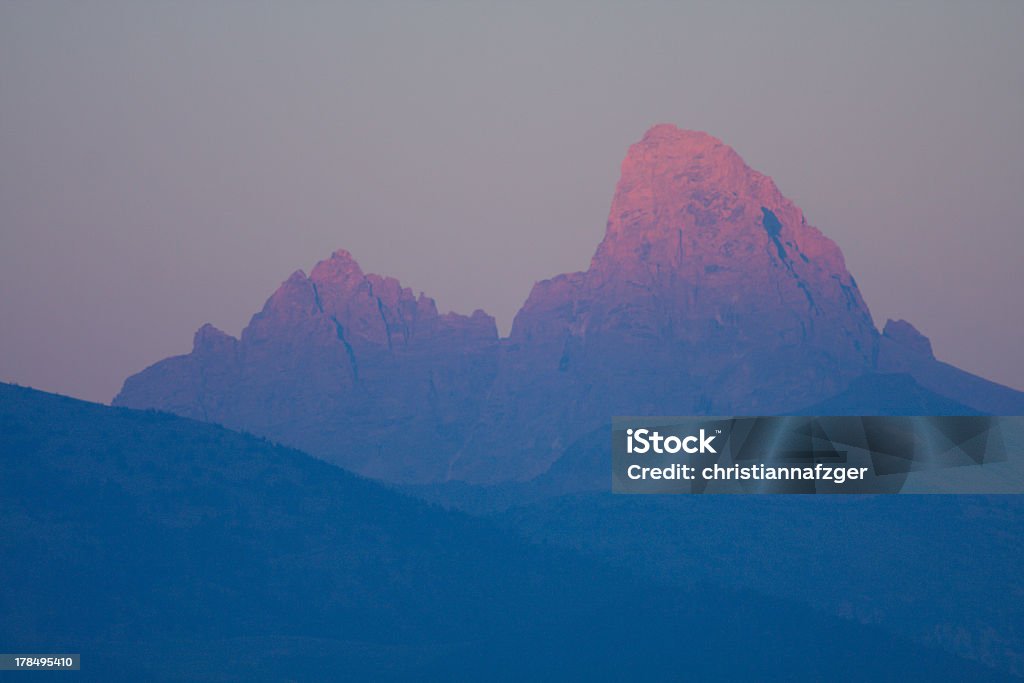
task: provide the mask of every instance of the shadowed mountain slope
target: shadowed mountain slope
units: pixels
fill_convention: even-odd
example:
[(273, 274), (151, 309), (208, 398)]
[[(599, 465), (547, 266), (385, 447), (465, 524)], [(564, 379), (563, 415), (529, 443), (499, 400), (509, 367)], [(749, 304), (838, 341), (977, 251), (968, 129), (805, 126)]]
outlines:
[(0, 384), (0, 528), (6, 543), (0, 570), (0, 639), (11, 651), (69, 651), (82, 653), (82, 680), (292, 680), (424, 678), (514, 680), (585, 676), (676, 679), (680, 676), (785, 679), (795, 670), (812, 679), (845, 680), (915, 676), (973, 681), (992, 672), (965, 661), (891, 637), (875, 629), (807, 610), (788, 602), (727, 590), (682, 591), (548, 546), (531, 544), (486, 522), (425, 505), (292, 450), (250, 436), (166, 414), (110, 408)]

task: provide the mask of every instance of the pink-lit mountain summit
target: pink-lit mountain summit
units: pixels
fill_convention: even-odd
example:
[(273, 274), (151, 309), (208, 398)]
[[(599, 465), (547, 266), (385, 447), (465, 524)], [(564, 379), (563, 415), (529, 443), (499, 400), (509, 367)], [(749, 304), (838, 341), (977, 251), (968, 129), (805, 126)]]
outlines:
[(274, 293), (237, 340), (207, 326), (198, 331), (192, 353), (163, 361), (128, 379), (115, 404), (157, 408), (269, 436), (371, 476), (402, 482), (526, 480), (545, 471), (581, 436), (608, 424), (613, 415), (670, 414), (767, 414), (797, 411), (844, 392), (853, 382), (880, 372), (909, 372), (926, 389), (990, 412), (1024, 411), (1024, 396), (935, 361), (926, 340), (907, 323), (891, 323), (880, 336), (838, 247), (809, 223), (768, 177), (749, 168), (735, 151), (710, 135), (660, 124), (631, 146), (623, 163), (604, 237), (587, 271), (561, 275), (537, 284), (516, 317), (509, 338), (499, 339), (493, 318), (478, 310), (471, 316), (439, 314), (432, 298), (414, 294), (393, 278), (364, 274), (348, 252), (338, 251), (307, 275), (297, 271)]

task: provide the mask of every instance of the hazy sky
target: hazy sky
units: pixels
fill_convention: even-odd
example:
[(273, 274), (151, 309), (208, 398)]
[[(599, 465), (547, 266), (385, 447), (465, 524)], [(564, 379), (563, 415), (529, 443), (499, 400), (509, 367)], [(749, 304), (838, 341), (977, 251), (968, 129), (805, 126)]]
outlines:
[(930, 336), (940, 359), (1024, 389), (1024, 277), (1024, 2), (819, 3), (498, 3), (12, 2), (0, 3), (0, 379), (108, 402), (124, 377), (163, 357), (189, 351), (194, 330), (207, 320), (235, 335), (282, 280), (344, 246), (368, 271), (387, 274), (436, 298), (442, 310), (486, 309), (505, 331), (534, 281), (586, 266), (601, 236), (625, 148), (657, 121), (708, 131), (732, 145), (755, 168), (768, 174), (843, 251), (879, 326), (889, 317), (905, 317)]

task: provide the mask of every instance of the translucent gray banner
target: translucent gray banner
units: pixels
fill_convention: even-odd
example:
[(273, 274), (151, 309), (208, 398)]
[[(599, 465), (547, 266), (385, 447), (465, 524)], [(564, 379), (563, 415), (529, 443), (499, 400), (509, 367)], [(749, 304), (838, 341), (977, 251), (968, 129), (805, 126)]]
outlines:
[(629, 494), (734, 493), (1024, 493), (1024, 417), (951, 416), (692, 417), (615, 417), (612, 426), (612, 492)]

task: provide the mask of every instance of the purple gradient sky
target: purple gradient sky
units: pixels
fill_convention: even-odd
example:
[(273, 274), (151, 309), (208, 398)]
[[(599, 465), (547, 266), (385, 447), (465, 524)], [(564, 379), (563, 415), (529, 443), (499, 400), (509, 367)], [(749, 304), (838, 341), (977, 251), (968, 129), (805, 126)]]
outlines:
[(33, 1), (0, 3), (0, 379), (108, 402), (126, 376), (167, 355), (189, 351), (193, 331), (207, 320), (235, 335), (285, 276), (345, 246), (367, 270), (390, 275), (437, 298), (441, 310), (485, 308), (505, 331), (535, 280), (585, 267), (601, 235), (625, 148), (656, 121), (707, 131), (735, 147), (753, 167), (770, 175), (818, 227), (839, 243), (879, 326), (889, 317), (905, 317), (931, 337), (940, 359), (1024, 389), (1024, 288), (1020, 262), (1024, 254), (1024, 2), (826, 3), (686, 3), (537, 3), (484, 7), (485, 3), (122, 3)]

